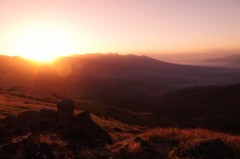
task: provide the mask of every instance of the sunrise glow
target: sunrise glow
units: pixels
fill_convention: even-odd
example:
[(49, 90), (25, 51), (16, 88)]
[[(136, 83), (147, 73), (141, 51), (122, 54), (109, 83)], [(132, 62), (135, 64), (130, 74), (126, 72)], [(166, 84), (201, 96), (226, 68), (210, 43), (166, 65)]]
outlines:
[(202, 50), (215, 49), (230, 50), (239, 48), (240, 36), (239, 28), (240, 24), (239, 20), (240, 10), (239, 11), (240, 1), (236, 0), (209, 0), (201, 1), (183, 0), (180, 4), (178, 0), (162, 0), (140, 1), (135, 0), (129, 1), (83, 0), (84, 1), (74, 0), (53, 0), (49, 1), (45, 0), (39, 1), (21, 0), (17, 1), (7, 0), (0, 1), (0, 54), (10, 55), (12, 56), (17, 55), (37, 59), (49, 59), (62, 54), (67, 55), (73, 53), (81, 54), (82, 53), (100, 52), (105, 53), (111, 52), (126, 53), (142, 53), (147, 54), (199, 52)]
[(18, 38), (15, 43), (13, 47), (13, 51), (17, 54), (25, 58), (42, 61), (48, 61), (53, 59), (58, 56), (67, 55), (75, 52), (73, 44), (73, 42), (69, 39), (63, 35), (61, 33), (52, 31), (44, 30), (39, 30), (41, 31), (30, 32), (23, 36)]

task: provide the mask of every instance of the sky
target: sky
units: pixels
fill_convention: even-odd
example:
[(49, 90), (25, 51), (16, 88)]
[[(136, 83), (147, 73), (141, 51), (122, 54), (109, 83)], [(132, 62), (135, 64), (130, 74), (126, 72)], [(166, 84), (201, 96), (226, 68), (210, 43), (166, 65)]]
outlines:
[[(58, 47), (67, 53), (109, 52), (128, 53), (137, 53), (142, 52), (149, 53), (172, 52), (176, 53), (187, 52), (200, 52), (201, 50), (216, 49), (223, 49), (228, 50), (240, 48), (240, 0), (0, 0), (0, 53), (9, 55), (20, 54), (25, 51), (37, 51), (36, 48), (44, 52), (48, 47), (55, 51), (61, 51), (56, 49)], [(46, 47), (44, 51), (41, 47)]]

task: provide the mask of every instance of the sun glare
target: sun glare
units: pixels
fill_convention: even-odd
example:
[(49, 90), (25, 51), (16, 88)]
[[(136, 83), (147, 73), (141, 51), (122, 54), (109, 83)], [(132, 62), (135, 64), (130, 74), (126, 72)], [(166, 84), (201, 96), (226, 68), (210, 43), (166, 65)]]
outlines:
[(70, 40), (65, 36), (59, 32), (47, 30), (40, 30), (28, 33), (21, 37), (17, 40), (14, 46), (14, 52), (19, 55), (25, 58), (29, 59), (43, 62), (47, 61), (51, 61), (55, 58), (59, 56), (68, 55), (74, 53), (74, 46), (72, 41)]

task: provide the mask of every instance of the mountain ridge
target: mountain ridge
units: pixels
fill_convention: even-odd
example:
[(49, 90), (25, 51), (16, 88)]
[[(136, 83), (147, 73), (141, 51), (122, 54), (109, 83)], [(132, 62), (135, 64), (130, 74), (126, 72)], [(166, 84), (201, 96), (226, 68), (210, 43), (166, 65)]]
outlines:
[(240, 79), (240, 71), (233, 69), (226, 69), (210, 67), (206, 67), (182, 65), (159, 61), (145, 56), (128, 55), (108, 54), (87, 54), (85, 55), (78, 55), (66, 57), (62, 57), (58, 59), (53, 63), (39, 64), (24, 59), (4, 57), (3, 59), (7, 58), (9, 60), (4, 60), (6, 64), (0, 68), (2, 75), (0, 78), (0, 88), (7, 90), (17, 86), (30, 88), (34, 90), (39, 90), (46, 93), (53, 94), (64, 97), (77, 97), (81, 99), (93, 100), (103, 102), (105, 103), (135, 110), (141, 110), (144, 106), (139, 106), (145, 98), (156, 92), (166, 93), (189, 86), (216, 84), (226, 84), (237, 83)]

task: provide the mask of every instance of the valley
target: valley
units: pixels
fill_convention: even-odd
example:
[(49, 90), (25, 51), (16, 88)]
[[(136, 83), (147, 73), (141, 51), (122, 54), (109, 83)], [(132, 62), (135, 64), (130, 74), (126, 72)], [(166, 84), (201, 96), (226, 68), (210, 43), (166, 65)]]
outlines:
[[(239, 122), (238, 113), (240, 88), (239, 83), (240, 75), (236, 68), (220, 68), (200, 66), (192, 66), (167, 63), (143, 56), (108, 54), (92, 54), (88, 55), (78, 55), (70, 57), (62, 57), (53, 64), (38, 64), (16, 57), (2, 57), (4, 62), (0, 70), (1, 74), (0, 81), (0, 125), (1, 131), (0, 158), (10, 158), (16, 156), (20, 158), (33, 158), (47, 156), (47, 158), (109, 158), (124, 159), (167, 158), (171, 159), (191, 157), (205, 159), (208, 155), (212, 158), (238, 158), (240, 151)], [(67, 99), (71, 99), (75, 109), (72, 113), (72, 117), (59, 120), (60, 111), (58, 105)], [(103, 139), (92, 130), (99, 131), (109, 137)], [(205, 151), (210, 145), (211, 151)], [(66, 109), (72, 104), (66, 104)]]

